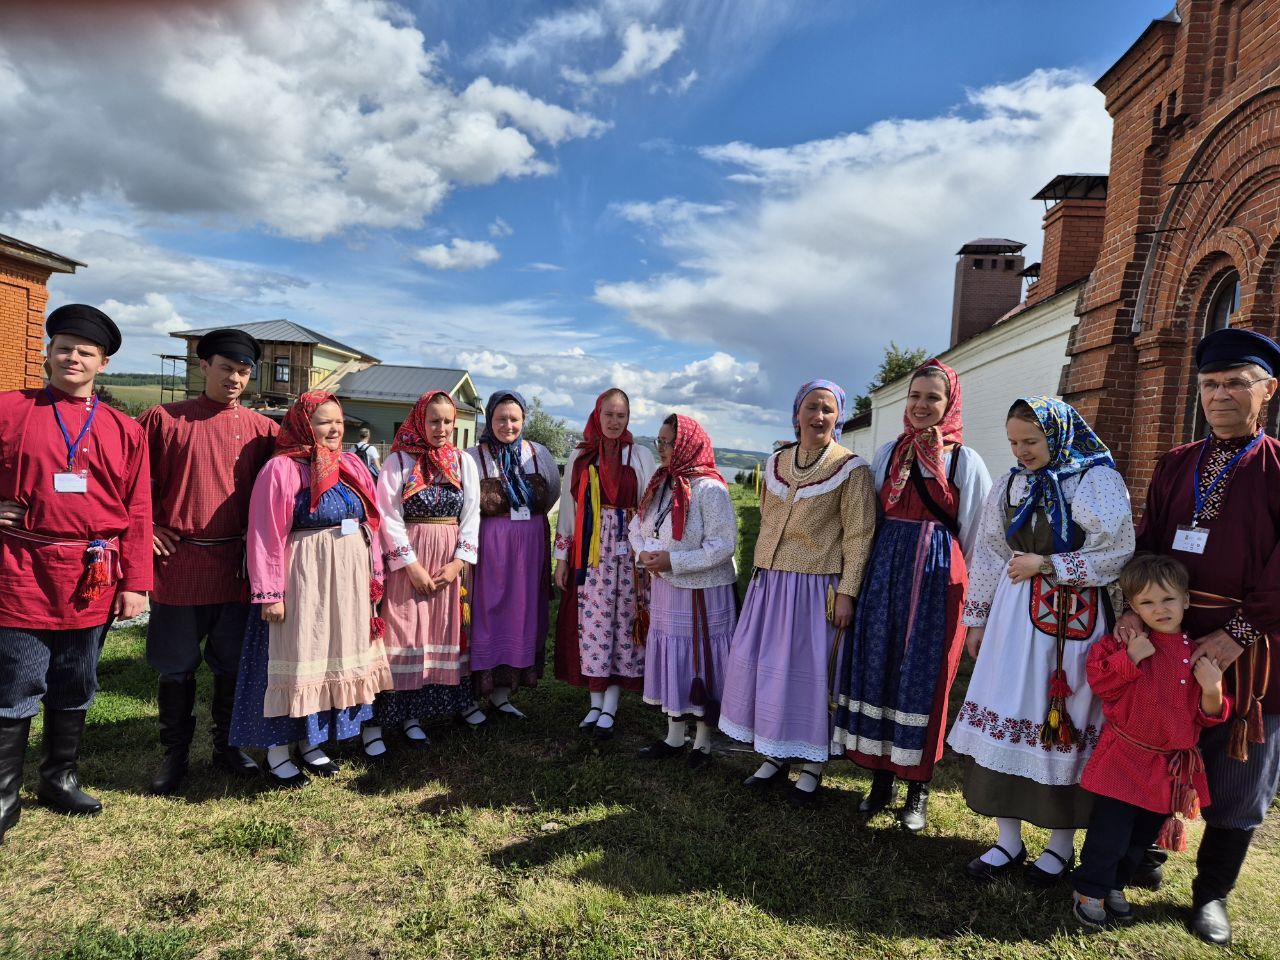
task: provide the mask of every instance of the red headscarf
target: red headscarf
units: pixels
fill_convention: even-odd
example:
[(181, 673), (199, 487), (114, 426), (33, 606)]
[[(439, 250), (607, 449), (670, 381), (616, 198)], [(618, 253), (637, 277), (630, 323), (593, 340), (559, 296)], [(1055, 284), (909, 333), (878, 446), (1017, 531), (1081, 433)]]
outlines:
[(616, 439), (607, 438), (602, 429), (600, 412), (606, 397), (621, 395), (629, 407), (629, 398), (619, 390), (612, 388), (599, 396), (585, 427), (583, 439), (577, 447), (579, 454), (575, 461), (570, 490), (577, 496), (588, 467), (594, 463), (599, 471), (603, 503), (617, 504), (619, 482), (622, 469), (622, 447), (633, 442), (633, 435), (627, 429)]
[(942, 493), (942, 506), (954, 509), (955, 497), (943, 468), (944, 446), (961, 443), (963, 438), (961, 389), (957, 373), (935, 357), (926, 361), (912, 376), (912, 381), (929, 369), (938, 369), (944, 374), (948, 387), (948, 402), (942, 418), (935, 426), (924, 429), (914, 427), (904, 406), (904, 427), (887, 472), (890, 485), (887, 505), (893, 505), (898, 501), (909, 479), (912, 462), (916, 460), (938, 480)]
[(334, 450), (317, 442), (311, 420), (317, 408), (326, 403), (341, 404), (334, 395), (322, 390), (303, 393), (287, 411), (275, 443), (274, 454), (308, 462), (311, 470), (310, 491), (310, 510), (316, 510), (324, 493), (336, 486), (341, 478), (364, 502), (367, 522), (374, 531), (378, 528), (379, 516), (376, 506), (365, 493), (356, 470), (343, 460), (342, 450)]
[(450, 440), (439, 446), (433, 446), (428, 439), (427, 408), (435, 399), (443, 397), (456, 410), (456, 404), (447, 392), (438, 390), (421, 396), (397, 432), (390, 453), (403, 452), (416, 458), (409, 477), (404, 486), (402, 499), (407, 501), (438, 478), (460, 490), (462, 486), (459, 451)]
[(724, 479), (716, 468), (712, 443), (706, 432), (694, 419), (677, 414), (674, 445), (669, 465), (660, 467), (652, 477), (640, 502), (640, 515), (644, 515), (649, 504), (657, 495), (665, 481), (670, 479), (672, 488), (672, 533), (675, 540), (682, 540), (688, 508), (691, 501), (691, 480), (700, 477), (714, 478), (723, 483)]

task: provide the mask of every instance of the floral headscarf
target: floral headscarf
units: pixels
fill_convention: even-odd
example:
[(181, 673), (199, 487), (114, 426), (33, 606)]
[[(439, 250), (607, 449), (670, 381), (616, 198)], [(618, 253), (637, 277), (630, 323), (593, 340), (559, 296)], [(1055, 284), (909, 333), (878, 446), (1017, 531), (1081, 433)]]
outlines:
[(354, 469), (344, 461), (341, 450), (334, 450), (317, 441), (311, 419), (317, 409), (326, 403), (341, 404), (334, 395), (322, 390), (303, 393), (286, 412), (275, 444), (274, 455), (287, 457), (308, 462), (311, 471), (310, 484), (310, 511), (316, 510), (324, 493), (333, 488), (342, 480), (365, 501), (366, 520), (376, 531), (379, 516), (376, 507), (363, 493)]
[(674, 444), (669, 466), (659, 467), (650, 480), (639, 505), (640, 516), (644, 516), (648, 507), (665, 484), (669, 482), (672, 489), (672, 534), (675, 540), (682, 539), (688, 509), (692, 499), (691, 480), (700, 477), (710, 477), (724, 482), (724, 478), (716, 468), (712, 443), (708, 435), (695, 419), (677, 414)]
[(962, 443), (963, 436), (962, 413), (962, 400), (960, 384), (955, 370), (934, 358), (925, 362), (912, 376), (912, 381), (932, 369), (940, 370), (945, 376), (948, 392), (948, 401), (942, 418), (938, 424), (924, 429), (915, 428), (905, 407), (903, 415), (904, 429), (897, 444), (887, 473), (890, 483), (887, 505), (893, 505), (899, 500), (909, 479), (912, 463), (917, 461), (940, 481), (942, 506), (954, 510), (955, 496), (950, 484), (946, 482), (943, 467), (943, 456), (945, 445)]
[(390, 453), (403, 452), (416, 458), (403, 490), (402, 499), (407, 501), (438, 479), (461, 490), (462, 486), (459, 451), (450, 440), (439, 446), (433, 446), (428, 439), (427, 409), (437, 398), (443, 398), (456, 409), (456, 405), (448, 392), (437, 390), (421, 396), (397, 432)]
[(570, 487), (575, 496), (580, 494), (587, 469), (592, 464), (596, 465), (605, 503), (617, 503), (618, 485), (622, 468), (622, 448), (633, 443), (633, 435), (626, 429), (619, 438), (611, 439), (604, 435), (601, 420), (601, 409), (607, 397), (621, 395), (629, 407), (629, 400), (623, 392), (612, 389), (603, 393), (597, 398), (594, 409), (587, 422), (583, 439), (578, 445), (579, 454), (575, 461)]

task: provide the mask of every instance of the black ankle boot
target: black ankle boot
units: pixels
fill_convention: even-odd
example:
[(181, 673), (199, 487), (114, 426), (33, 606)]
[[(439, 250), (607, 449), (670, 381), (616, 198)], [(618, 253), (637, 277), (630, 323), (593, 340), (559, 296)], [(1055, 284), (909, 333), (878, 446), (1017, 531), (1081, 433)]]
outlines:
[(897, 791), (897, 782), (893, 772), (884, 770), (876, 770), (873, 775), (872, 785), (870, 791), (860, 803), (858, 809), (860, 813), (866, 816), (874, 815), (887, 807), (896, 799)]
[(1197, 857), (1197, 873), (1192, 886), (1193, 897), (1191, 929), (1200, 939), (1217, 946), (1230, 943), (1232, 931), (1227, 909), (1227, 899), (1237, 880), (1245, 859), (1254, 831), (1250, 829), (1235, 829), (1206, 826)]
[(0, 719), (0, 843), (2, 843), (5, 832), (19, 821), (21, 809), (20, 792), (22, 781), (22, 774), (30, 724), (30, 718), (17, 719)]
[(196, 722), (193, 714), (196, 692), (196, 681), (193, 674), (177, 679), (160, 679), (157, 692), (160, 741), (165, 751), (160, 769), (152, 783), (149, 792), (154, 795), (167, 795), (175, 793), (180, 787), (188, 772), (190, 747)]
[(231, 775), (243, 778), (256, 777), (261, 770), (254, 760), (241, 750), (228, 744), (235, 699), (236, 677), (215, 675), (213, 699), (211, 705), (212, 727), (212, 763)]
[(923, 830), (927, 822), (927, 812), (929, 793), (929, 784), (925, 782), (911, 781), (908, 786), (904, 808), (900, 814), (899, 821), (904, 828), (913, 833), (917, 833)]
[(40, 800), (60, 812), (73, 815), (95, 815), (101, 812), (102, 806), (98, 800), (80, 789), (77, 772), (77, 763), (85, 722), (85, 711), (50, 710), (46, 707), (44, 718), (45, 759), (40, 768), (40, 779), (36, 794)]

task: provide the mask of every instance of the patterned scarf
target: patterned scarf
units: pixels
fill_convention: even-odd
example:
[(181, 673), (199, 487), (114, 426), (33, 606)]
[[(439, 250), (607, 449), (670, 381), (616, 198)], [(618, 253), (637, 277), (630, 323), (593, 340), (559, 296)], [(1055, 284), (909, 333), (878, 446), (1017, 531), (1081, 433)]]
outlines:
[(513, 508), (534, 507), (534, 493), (524, 473), (522, 461), (523, 430), (511, 443), (503, 443), (493, 434), (492, 427), (494, 412), (497, 406), (506, 401), (514, 402), (526, 413), (528, 408), (525, 398), (517, 391), (505, 390), (491, 394), (485, 408), (486, 425), (480, 439), (499, 468), (504, 490)]
[(389, 453), (403, 452), (414, 457), (415, 461), (403, 490), (402, 500), (407, 501), (439, 478), (457, 489), (462, 490), (459, 452), (450, 440), (437, 447), (432, 445), (428, 439), (427, 408), (437, 398), (443, 397), (456, 409), (456, 405), (448, 393), (438, 390), (421, 396), (397, 432)]
[(317, 442), (311, 420), (316, 410), (325, 403), (341, 404), (335, 396), (322, 390), (303, 393), (286, 413), (276, 440), (274, 454), (308, 462), (311, 470), (310, 491), (310, 509), (313, 513), (318, 507), (323, 494), (338, 485), (340, 479), (364, 501), (367, 522), (372, 530), (377, 531), (379, 516), (376, 506), (364, 492), (357, 473), (343, 458), (342, 453)]
[(669, 465), (658, 468), (650, 481), (640, 502), (639, 510), (642, 517), (665, 483), (670, 482), (672, 490), (672, 533), (675, 540), (683, 539), (685, 522), (691, 499), (691, 480), (700, 477), (714, 478), (724, 482), (724, 478), (716, 468), (712, 443), (706, 432), (693, 418), (677, 415), (674, 445)]
[[(571, 485), (572, 492), (580, 501), (587, 486), (584, 482), (588, 475), (588, 467), (595, 465), (599, 474), (601, 490), (605, 503), (616, 504), (618, 495), (618, 484), (622, 468), (622, 448), (633, 443), (633, 436), (627, 429), (616, 439), (607, 438), (602, 429), (600, 413), (606, 394), (602, 394), (596, 400), (595, 407), (586, 424), (583, 440), (577, 446), (579, 453), (575, 461)], [(629, 409), (629, 397), (627, 403)]]
[(797, 440), (800, 436), (800, 411), (801, 405), (808, 394), (818, 389), (824, 389), (830, 391), (835, 397), (837, 408), (836, 421), (833, 432), (833, 438), (838, 442), (845, 417), (846, 397), (844, 390), (832, 381), (821, 379), (817, 379), (805, 383), (796, 394), (793, 404), (793, 415), (792, 420)]
[[(1042, 504), (1052, 528), (1055, 553), (1066, 552), (1070, 549), (1071, 512), (1061, 488), (1061, 481), (1095, 466), (1116, 467), (1110, 451), (1075, 409), (1064, 402), (1048, 397), (1025, 397), (1021, 400), (1030, 406), (1047, 438), (1050, 458), (1048, 464), (1030, 475), (1028, 496), (1018, 508), (1006, 532), (1009, 538), (1030, 520), (1038, 504)], [(1010, 471), (1015, 474), (1026, 470), (1018, 464)]]
[(948, 387), (948, 401), (941, 420), (934, 426), (922, 429), (915, 428), (905, 407), (903, 417), (904, 429), (895, 448), (887, 474), (890, 480), (888, 502), (890, 506), (898, 502), (908, 482), (913, 462), (917, 462), (940, 482), (942, 507), (954, 511), (956, 497), (950, 483), (946, 482), (943, 466), (944, 449), (947, 444), (961, 444), (963, 436), (961, 388), (956, 371), (934, 358), (925, 362), (913, 376), (913, 383), (926, 369), (938, 369), (944, 374)]

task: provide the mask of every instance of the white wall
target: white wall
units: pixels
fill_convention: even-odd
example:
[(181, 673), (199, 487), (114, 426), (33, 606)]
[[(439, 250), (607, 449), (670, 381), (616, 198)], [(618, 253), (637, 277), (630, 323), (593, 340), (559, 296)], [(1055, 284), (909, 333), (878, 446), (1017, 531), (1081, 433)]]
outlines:
[[(1079, 287), (1075, 287), (1042, 302), (941, 355), (940, 359), (957, 371), (963, 391), (964, 415), (964, 443), (982, 456), (993, 477), (1014, 466), (1005, 431), (1005, 420), (1009, 406), (1020, 396), (1037, 395), (1056, 396), (1066, 358), (1067, 338), (1077, 319), (1074, 313)], [(909, 382), (905, 377), (872, 393), (872, 427), (850, 432), (843, 439), (843, 444), (869, 460), (878, 446), (899, 436), (902, 428), (902, 414)]]

